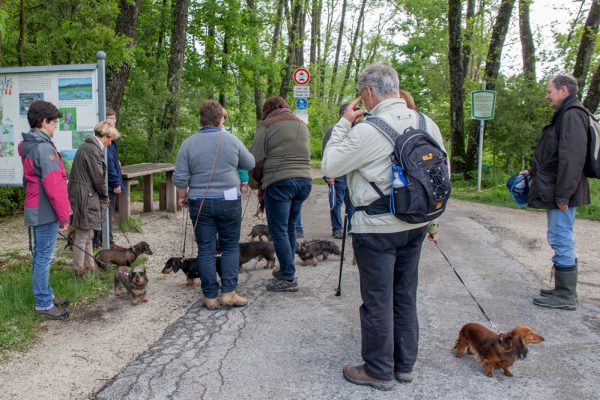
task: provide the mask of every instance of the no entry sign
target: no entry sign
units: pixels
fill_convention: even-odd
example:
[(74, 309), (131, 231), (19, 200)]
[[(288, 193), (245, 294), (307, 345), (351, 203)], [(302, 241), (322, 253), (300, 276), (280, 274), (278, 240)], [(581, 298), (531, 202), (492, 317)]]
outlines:
[(303, 85), (307, 84), (310, 80), (310, 75), (309, 71), (305, 68), (299, 68), (294, 71), (293, 78), (294, 82), (298, 85)]

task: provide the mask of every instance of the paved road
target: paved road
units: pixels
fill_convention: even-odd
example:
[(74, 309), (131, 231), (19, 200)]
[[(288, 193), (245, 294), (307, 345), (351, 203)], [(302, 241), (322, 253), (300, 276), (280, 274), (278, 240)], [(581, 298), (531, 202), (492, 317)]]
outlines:
[[(507, 378), (496, 371), (493, 378), (484, 377), (480, 363), (471, 357), (456, 359), (450, 352), (460, 328), (466, 322), (486, 322), (476, 305), (435, 246), (427, 241), (424, 245), (420, 274), (419, 305), (421, 332), (415, 382), (407, 385), (398, 384), (390, 393), (348, 384), (341, 375), (342, 365), (360, 360), (359, 293), (357, 268), (351, 265), (351, 254), (347, 248), (341, 297), (334, 296), (338, 276), (339, 256), (316, 267), (298, 265), (299, 292), (286, 294), (266, 292), (264, 286), (271, 272), (248, 264), (247, 272), (240, 275), (240, 291), (249, 298), (249, 305), (241, 309), (206, 311), (197, 303), (181, 318), (166, 330), (157, 342), (96, 394), (98, 399), (408, 399), (596, 399), (600, 391), (600, 382), (597, 375), (600, 368), (600, 309), (582, 298), (576, 311), (545, 310), (531, 305), (531, 298), (540, 287), (540, 282), (531, 272), (501, 250), (493, 233), (450, 206), (443, 219), (443, 234), (440, 246), (488, 314), (501, 331), (507, 331), (519, 324), (530, 325), (547, 339), (543, 344), (530, 346), (529, 356), (512, 367), (514, 378)], [(326, 186), (316, 186), (303, 209), (303, 222), (309, 238), (326, 238), (330, 235)]]

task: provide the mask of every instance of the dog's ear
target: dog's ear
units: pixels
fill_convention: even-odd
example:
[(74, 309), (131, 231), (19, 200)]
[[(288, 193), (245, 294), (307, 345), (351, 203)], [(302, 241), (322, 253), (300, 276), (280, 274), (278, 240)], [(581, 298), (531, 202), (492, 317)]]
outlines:
[(519, 359), (524, 359), (526, 358), (528, 353), (528, 349), (526, 344), (523, 338), (519, 335), (515, 335), (515, 345)]

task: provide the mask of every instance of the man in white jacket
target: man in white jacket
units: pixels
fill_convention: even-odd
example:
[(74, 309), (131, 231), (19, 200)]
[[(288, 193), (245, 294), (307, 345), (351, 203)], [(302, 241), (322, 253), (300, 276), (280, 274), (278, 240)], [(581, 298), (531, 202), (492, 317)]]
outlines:
[[(390, 390), (394, 385), (394, 378), (403, 383), (412, 382), (412, 371), (417, 357), (419, 329), (416, 304), (418, 277), (418, 265), (427, 223), (411, 224), (402, 221), (390, 213), (369, 216), (366, 211), (357, 211), (352, 218), (352, 243), (359, 270), (361, 295), (363, 303), (360, 309), (363, 365), (346, 365), (343, 369), (343, 376), (352, 383), (371, 386), (381, 390)], [(352, 127), (352, 123), (366, 112), (357, 108), (361, 101), (369, 114), (383, 119), (401, 134), (408, 128), (418, 126), (418, 116), (416, 112), (408, 108), (404, 99), (400, 98), (398, 75), (392, 67), (381, 64), (372, 64), (361, 73), (358, 82), (360, 97), (353, 101), (335, 126), (324, 153), (321, 168), (325, 176), (347, 176), (350, 198), (355, 207), (367, 206), (380, 197), (369, 182), (373, 182), (386, 195), (392, 191), (391, 172), (393, 146), (383, 134), (370, 124), (360, 123)], [(438, 126), (426, 116), (426, 131), (443, 147), (442, 138)]]

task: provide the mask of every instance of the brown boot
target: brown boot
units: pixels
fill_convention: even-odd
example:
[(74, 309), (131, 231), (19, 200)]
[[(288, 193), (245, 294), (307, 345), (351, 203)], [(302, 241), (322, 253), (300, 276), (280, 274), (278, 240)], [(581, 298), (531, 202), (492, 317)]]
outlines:
[(73, 271), (76, 279), (81, 279), (84, 277), (85, 273), (85, 268), (73, 268)]
[(86, 271), (91, 272), (89, 273), (94, 273), (98, 270), (97, 269), (96, 265), (91, 265), (86, 267)]
[(345, 379), (352, 383), (359, 385), (367, 385), (379, 390), (386, 391), (393, 389), (394, 385), (394, 381), (390, 380), (380, 380), (372, 377), (368, 375), (364, 368), (364, 365), (347, 365), (343, 367), (343, 375)]
[(216, 298), (213, 299), (205, 298), (203, 300), (203, 305), (209, 310), (214, 310), (219, 308), (220, 304), (219, 305), (219, 300)]
[(227, 306), (231, 306), (242, 307), (247, 305), (247, 299), (239, 295), (234, 291), (226, 293), (225, 292), (222, 296), (221, 300), (221, 304)]

